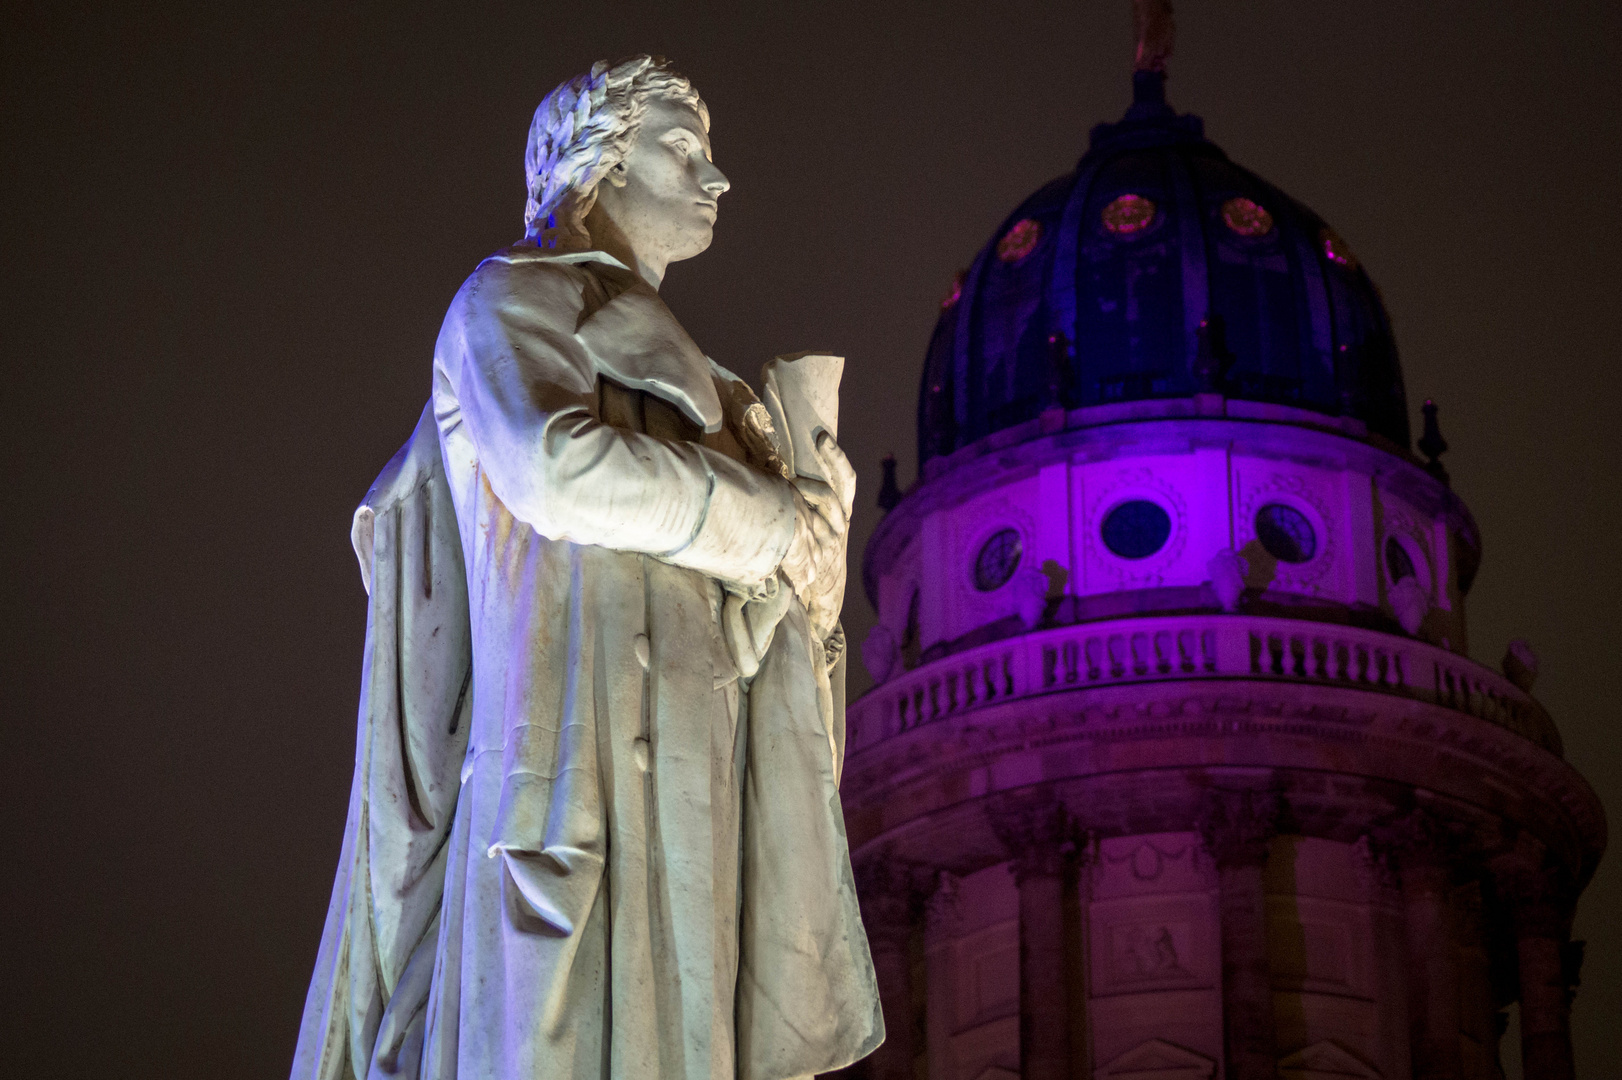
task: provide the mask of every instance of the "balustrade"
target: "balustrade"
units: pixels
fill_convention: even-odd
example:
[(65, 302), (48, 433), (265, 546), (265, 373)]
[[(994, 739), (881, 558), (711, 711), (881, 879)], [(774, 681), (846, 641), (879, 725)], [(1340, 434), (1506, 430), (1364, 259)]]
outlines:
[(1405, 696), (1473, 715), (1513, 731), (1559, 755), (1560, 739), (1543, 707), (1508, 680), (1466, 658), (1424, 642), (1370, 630), (1289, 619), (1215, 615), (1192, 615), (1113, 620), (1052, 629), (994, 642), (931, 662), (878, 686), (848, 708), (849, 747), (853, 752), (924, 724), (1018, 698), (1121, 683), (1220, 678), (1279, 680), (1354, 687)]

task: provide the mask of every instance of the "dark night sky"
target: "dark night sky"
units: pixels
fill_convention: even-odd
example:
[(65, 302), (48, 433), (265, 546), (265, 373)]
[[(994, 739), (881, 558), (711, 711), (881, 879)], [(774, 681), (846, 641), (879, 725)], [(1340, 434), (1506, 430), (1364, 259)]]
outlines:
[[(733, 181), (712, 251), (671, 271), (665, 295), (695, 337), (716, 358), (751, 376), (770, 354), (812, 347), (847, 354), (842, 441), (862, 470), (865, 537), (881, 453), (894, 448), (910, 481), (917, 372), (947, 284), (1021, 197), (1074, 164), (1091, 125), (1125, 108), (1131, 45), (1127, 0), (1081, 3), (875, 4), (790, 12), (764, 3), (678, 15), (667, 5), (284, 6), (112, 11), (46, 4), (0, 21), (5, 492), (3, 791), (7, 830), (0, 1014), (9, 1076), (284, 1077), (339, 846), (351, 767), (365, 601), (347, 539), (351, 509), (412, 426), (427, 392), (431, 348), (447, 300), (480, 257), (519, 235), (524, 132), (539, 96), (598, 57), (662, 51), (693, 77), (713, 110), (717, 160)], [(1169, 93), (1232, 155), (1333, 221), (1381, 284), (1398, 332), (1411, 401), (1440, 401), (1455, 485), (1480, 519), (1486, 561), (1470, 601), (1473, 656), (1493, 665), (1512, 636), (1528, 637), (1544, 660), (1539, 692), (1564, 731), (1570, 758), (1613, 810), (1622, 806), (1619, 515), (1619, 118), (1618, 5), (1184, 2)], [(1574, 1022), (1580, 1071), (1622, 1058), (1622, 859), (1611, 856), (1586, 896), (1577, 931), (1591, 943)], [(858, 642), (872, 618), (854, 589), (846, 622)]]

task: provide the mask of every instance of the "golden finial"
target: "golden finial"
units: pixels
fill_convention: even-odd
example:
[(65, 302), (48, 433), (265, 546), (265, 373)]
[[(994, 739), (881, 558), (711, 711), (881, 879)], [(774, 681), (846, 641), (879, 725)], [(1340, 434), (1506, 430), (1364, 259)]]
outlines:
[(1174, 39), (1174, 24), (1171, 0), (1133, 0), (1133, 19), (1136, 38), (1135, 71), (1165, 74), (1167, 61), (1172, 54)]

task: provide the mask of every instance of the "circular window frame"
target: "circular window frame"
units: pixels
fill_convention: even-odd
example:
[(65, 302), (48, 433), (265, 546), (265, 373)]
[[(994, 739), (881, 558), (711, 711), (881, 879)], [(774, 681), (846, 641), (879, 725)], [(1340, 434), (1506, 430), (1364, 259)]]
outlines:
[[(1278, 485), (1255, 490), (1247, 501), (1242, 524), (1247, 536), (1266, 557), (1273, 560), (1277, 575), (1286, 591), (1292, 586), (1307, 587), (1318, 580), (1330, 564), (1336, 544), (1323, 512), (1309, 499), (1291, 490), (1282, 490)], [(1273, 503), (1282, 504), (1300, 513), (1306, 518), (1314, 533), (1315, 549), (1313, 556), (1304, 562), (1286, 562), (1266, 550), (1256, 526), (1257, 518), (1264, 506)]]
[(1388, 591), (1396, 586), (1398, 580), (1392, 578), (1385, 552), (1387, 545), (1394, 542), (1403, 549), (1414, 569), (1414, 577), (1427, 596), (1433, 596), (1433, 576), (1429, 556), (1423, 545), (1414, 537), (1402, 532), (1392, 531), (1386, 533), (1380, 544), (1379, 557), (1382, 578)]
[[(1007, 589), (1015, 580), (1026, 563), (1031, 551), (1031, 539), (1029, 531), (1018, 523), (1004, 519), (989, 527), (981, 529), (975, 534), (976, 538), (968, 547), (968, 558), (964, 561), (966, 585), (972, 596), (983, 598), (992, 597)], [(1020, 546), (1020, 555), (1007, 576), (1000, 584), (988, 589), (980, 588), (978, 569), (981, 557), (990, 540), (1006, 532), (1013, 532)]]
[[(1153, 497), (1142, 491), (1123, 492), (1107, 503), (1105, 507), (1097, 516), (1094, 530), (1100, 550), (1111, 559), (1133, 567), (1144, 566), (1171, 547), (1178, 534), (1179, 516), (1175, 508), (1168, 506), (1165, 500)], [(1165, 538), (1156, 549), (1142, 556), (1126, 556), (1112, 550), (1104, 536), (1105, 524), (1116, 511), (1129, 504), (1139, 502), (1147, 503), (1156, 507), (1165, 514), (1168, 525)]]
[[(1287, 567), (1297, 569), (1310, 567), (1319, 559), (1326, 547), (1323, 541), (1324, 530), (1314, 514), (1308, 512), (1293, 500), (1270, 497), (1259, 501), (1250, 514), (1249, 526), (1257, 544), (1280, 568)], [(1312, 544), (1312, 552), (1305, 559), (1287, 559), (1268, 548), (1258, 526), (1262, 514), (1271, 506), (1279, 506), (1295, 513), (1304, 521), (1309, 531)]]
[[(1166, 209), (1167, 202), (1165, 198), (1148, 194), (1140, 190), (1122, 189), (1098, 204), (1092, 215), (1092, 228), (1097, 236), (1112, 243), (1130, 245), (1156, 235), (1162, 230), (1169, 215)], [(1105, 224), (1103, 215), (1107, 209), (1120, 199), (1129, 195), (1149, 201), (1154, 209), (1153, 215), (1144, 226), (1129, 232), (1115, 232)]]

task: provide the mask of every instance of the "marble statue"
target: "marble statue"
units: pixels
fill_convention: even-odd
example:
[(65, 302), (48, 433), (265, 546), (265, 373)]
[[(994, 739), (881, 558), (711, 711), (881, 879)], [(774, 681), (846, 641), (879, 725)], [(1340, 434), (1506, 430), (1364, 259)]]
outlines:
[(412, 437), (365, 496), (352, 535), (370, 597), (355, 778), (341, 860), (291, 1075), (297, 1080), (359, 1078), (790, 1078), (839, 1068), (869, 1053), (884, 1037), (872, 965), (858, 912), (837, 788), (843, 753), (844, 638), (838, 622), (854, 476), (833, 434), (780, 409), (780, 426), (743, 381), (702, 354), (658, 296), (666, 268), (707, 248), (727, 181), (711, 160), (708, 112), (690, 82), (647, 56), (593, 68), (545, 97), (529, 134), (526, 239), (482, 262), (453, 300), (435, 350), (431, 401)]

